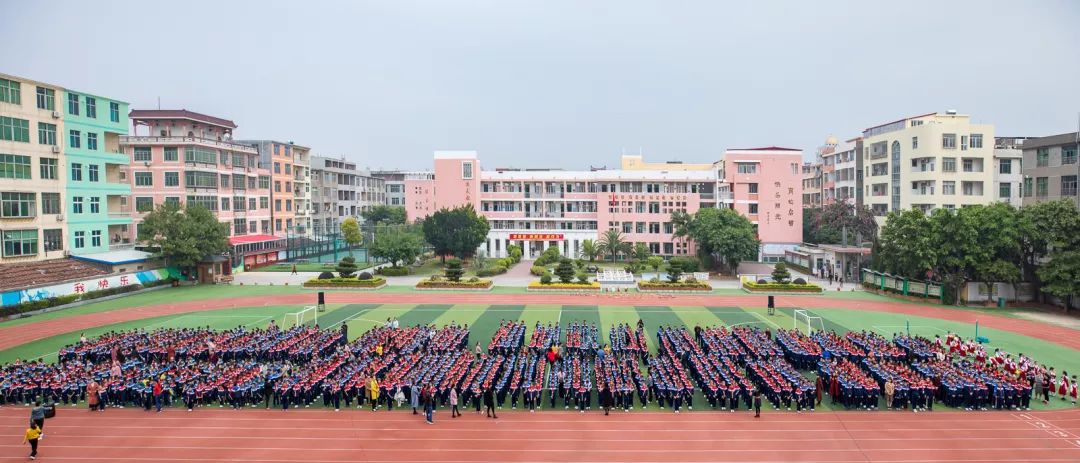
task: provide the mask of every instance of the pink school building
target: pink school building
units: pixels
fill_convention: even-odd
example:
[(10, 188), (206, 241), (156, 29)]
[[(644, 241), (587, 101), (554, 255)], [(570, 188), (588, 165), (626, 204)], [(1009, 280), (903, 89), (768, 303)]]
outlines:
[(130, 115), (134, 128), (131, 136), (120, 137), (121, 150), (132, 158), (126, 173), (132, 185), (133, 221), (137, 230), (145, 214), (160, 204), (168, 202), (204, 205), (229, 227), (232, 260), (229, 265), (221, 265), (216, 274), (225, 276), (233, 271), (276, 262), (279, 250), (284, 248), (285, 238), (273, 236), (271, 222), (270, 191), (271, 172), (260, 166), (259, 153), (253, 146), (232, 142), (232, 132), (237, 126), (232, 121), (185, 110), (131, 110)]
[(577, 256), (585, 239), (597, 241), (606, 230), (615, 229), (623, 233), (625, 241), (646, 244), (654, 254), (669, 257), (695, 254), (693, 245), (675, 237), (670, 215), (678, 210), (693, 213), (704, 207), (728, 207), (737, 210), (755, 223), (762, 243), (758, 258), (764, 261), (777, 261), (801, 242), (802, 224), (801, 150), (771, 148), (728, 150), (719, 161), (711, 164), (648, 164), (635, 157), (633, 163), (623, 159), (623, 169), (580, 171), (500, 169), (482, 171), (477, 154), (471, 151), (438, 151), (434, 157), (434, 179), (405, 180), (406, 207), (409, 220), (422, 219), (438, 209), (470, 204), (489, 220), (491, 227), (487, 241), (478, 250), (491, 257), (506, 257), (506, 246), (513, 244), (523, 247), (526, 260), (534, 258), (546, 248), (556, 246), (564, 256)]

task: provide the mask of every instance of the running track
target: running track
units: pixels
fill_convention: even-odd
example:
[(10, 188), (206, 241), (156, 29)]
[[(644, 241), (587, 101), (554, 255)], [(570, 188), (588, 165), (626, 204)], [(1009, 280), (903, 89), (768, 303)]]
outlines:
[[(840, 463), (845, 462), (892, 462), (896, 463), (1065, 462), (1080, 462), (1080, 411), (1034, 412), (855, 412), (819, 413), (767, 412), (757, 421), (747, 412), (690, 412), (679, 415), (657, 412), (613, 412), (613, 416), (556, 411), (504, 413), (497, 421), (469, 412), (463, 417), (450, 420), (445, 411), (436, 412), (436, 425), (429, 426), (407, 412), (298, 410), (288, 411), (199, 409), (191, 413), (172, 409), (159, 414), (130, 409), (95, 412), (65, 408), (45, 424), (46, 438), (40, 442), (40, 461), (87, 462), (241, 462), (256, 463), (368, 461), (373, 462), (702, 462), (711, 461)], [(26, 407), (0, 408), (0, 461), (22, 461), (28, 453), (28, 446), (17, 444), (29, 413)]]
[[(764, 296), (739, 295), (735, 296), (687, 295), (670, 296), (650, 294), (617, 295), (589, 294), (584, 295), (566, 294), (418, 293), (386, 293), (326, 292), (327, 303), (486, 304), (625, 305), (704, 306), (764, 306)], [(272, 305), (301, 305), (314, 303), (315, 292), (261, 297), (243, 297), (200, 300), (131, 308), (52, 319), (39, 322), (0, 328), (0, 350), (53, 336), (99, 326), (148, 318), (185, 313), (241, 307), (252, 307)], [(960, 310), (893, 302), (871, 302), (860, 300), (830, 298), (826, 296), (776, 296), (777, 307), (833, 308), (897, 313), (969, 323), (979, 322), (982, 326), (1013, 332), (1080, 350), (1080, 339), (1076, 330), (1037, 322)]]

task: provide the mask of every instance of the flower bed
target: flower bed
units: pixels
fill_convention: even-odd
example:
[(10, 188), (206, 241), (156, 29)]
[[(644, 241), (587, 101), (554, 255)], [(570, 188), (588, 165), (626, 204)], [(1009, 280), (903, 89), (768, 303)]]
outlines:
[(637, 284), (638, 290), (644, 292), (693, 292), (697, 291), (704, 292), (710, 292), (712, 288), (709, 284), (702, 282), (679, 282), (675, 283), (667, 282), (661, 282), (639, 281)]
[(744, 281), (742, 284), (744, 291), (755, 293), (774, 293), (778, 292), (787, 293), (796, 293), (819, 294), (823, 291), (820, 286), (812, 284), (776, 283), (764, 283), (764, 284), (748, 281)]
[(345, 288), (369, 290), (383, 288), (386, 284), (386, 280), (378, 277), (362, 280), (354, 277), (352, 278), (313, 279), (304, 282), (303, 286), (307, 288)]
[(538, 282), (531, 282), (528, 286), (527, 291), (546, 292), (573, 292), (588, 291), (597, 292), (601, 289), (599, 282), (581, 283), (566, 283), (556, 282), (545, 284)]
[(415, 288), (419, 290), (440, 290), (463, 291), (490, 291), (493, 286), (492, 280), (480, 279), (476, 281), (460, 281), (456, 282), (443, 280), (424, 280), (417, 283)]

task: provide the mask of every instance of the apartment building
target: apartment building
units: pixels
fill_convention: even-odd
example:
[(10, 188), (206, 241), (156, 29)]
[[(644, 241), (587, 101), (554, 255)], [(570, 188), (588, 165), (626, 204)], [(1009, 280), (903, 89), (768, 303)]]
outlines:
[(312, 210), (311, 217), (313, 234), (332, 234), (338, 232), (342, 221), (349, 217), (359, 218), (360, 211), (357, 206), (356, 178), (358, 173), (355, 163), (345, 161), (344, 157), (337, 159), (318, 156), (311, 156), (311, 202)]
[(310, 148), (298, 145), (291, 142), (282, 142), (270, 140), (243, 140), (238, 142), (255, 148), (259, 154), (259, 167), (270, 171), (271, 179), (270, 195), (272, 230), (275, 235), (306, 235), (310, 228), (310, 187), (309, 183), (310, 155)]
[(1078, 192), (1077, 181), (1080, 176), (1080, 164), (1077, 159), (1080, 148), (1080, 133), (1073, 132), (1039, 138), (1027, 139), (1022, 145), (1022, 159), (1023, 205), (1027, 205), (1067, 198), (1077, 202), (1080, 207), (1080, 192)]
[(816, 163), (820, 165), (821, 171), (820, 185), (821, 189), (821, 205), (824, 206), (841, 202), (856, 205), (858, 185), (857, 176), (859, 154), (862, 140), (858, 138), (840, 142), (834, 137), (829, 137), (823, 146), (819, 147), (817, 154)]
[(909, 209), (918, 209), (928, 212), (937, 208), (952, 209), (966, 205), (990, 203), (995, 200), (998, 192), (994, 190), (994, 125), (973, 123), (969, 117), (951, 110), (944, 113), (929, 113), (907, 118), (868, 128), (863, 131), (863, 189), (864, 201), (873, 211), (881, 224), (888, 212)]
[(382, 179), (384, 186), (384, 204), (390, 206), (404, 206), (406, 198), (405, 191), (405, 186), (406, 180), (429, 180), (433, 178), (432, 172), (418, 171), (372, 171), (371, 176), (377, 178)]
[(126, 174), (130, 179), (134, 206), (133, 215), (136, 228), (146, 214), (160, 204), (171, 203), (201, 204), (216, 214), (217, 218), (228, 226), (231, 246), (232, 266), (234, 271), (275, 262), (278, 250), (284, 246), (283, 239), (273, 235), (271, 197), (271, 171), (260, 166), (259, 152), (254, 147), (233, 141), (233, 131), (238, 127), (233, 121), (186, 110), (131, 110), (130, 116), (134, 129), (133, 135), (120, 137), (120, 148), (132, 159)]
[(693, 213), (703, 207), (731, 207), (748, 216), (757, 226), (763, 242), (763, 258), (773, 259), (784, 254), (773, 250), (797, 245), (801, 238), (801, 215), (793, 212), (801, 207), (802, 192), (798, 182), (800, 151), (771, 148), (755, 150), (729, 150), (720, 161), (706, 169), (653, 170), (649, 164), (631, 165), (629, 169), (576, 171), (533, 169), (482, 170), (477, 154), (472, 151), (439, 151), (434, 154), (433, 178), (404, 179), (408, 220), (422, 219), (436, 210), (470, 204), (489, 220), (491, 230), (480, 251), (492, 257), (506, 256), (508, 244), (522, 246), (526, 259), (534, 258), (549, 247), (557, 247), (563, 255), (577, 256), (585, 240), (597, 240), (606, 230), (619, 230), (628, 242), (646, 244), (654, 254), (665, 256), (693, 255), (693, 246), (685, 240), (675, 238), (671, 215), (675, 211)]
[(385, 181), (383, 178), (373, 175), (371, 171), (365, 170), (359, 170), (356, 179), (357, 204), (359, 209), (360, 214), (371, 210), (373, 207), (385, 204), (386, 200), (386, 190)]
[(1, 263), (36, 261), (63, 257), (67, 246), (68, 231), (63, 208), (67, 180), (63, 152), (64, 118), (57, 101), (63, 98), (63, 88), (56, 86), (0, 73), (0, 204), (0, 235), (3, 247)]
[(68, 244), (72, 255), (94, 254), (117, 249), (133, 249), (135, 238), (131, 230), (132, 218), (130, 200), (132, 188), (123, 171), (129, 168), (130, 158), (120, 149), (120, 138), (128, 134), (128, 103), (68, 89), (63, 94), (64, 139), (67, 143), (64, 152), (68, 173), (65, 200), (69, 233)]
[(820, 208), (823, 203), (822, 199), (823, 195), (822, 186), (822, 164), (819, 162), (803, 162), (800, 168), (800, 180), (802, 187), (803, 206), (807, 208)]

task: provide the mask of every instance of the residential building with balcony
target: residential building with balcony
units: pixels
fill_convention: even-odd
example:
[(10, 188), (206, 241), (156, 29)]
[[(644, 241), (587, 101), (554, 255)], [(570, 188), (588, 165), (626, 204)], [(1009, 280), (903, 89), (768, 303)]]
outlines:
[(1077, 159), (1080, 152), (1080, 133), (1074, 132), (1039, 138), (1027, 139), (1022, 146), (1023, 160), (1022, 158), (1023, 206), (1062, 199), (1074, 200), (1080, 207), (1080, 190), (1078, 190), (1077, 181), (1080, 176), (1080, 164)]
[[(65, 118), (63, 114), (63, 87), (0, 73), (0, 204), (0, 237), (2, 241), (1, 263), (22, 263), (64, 257), (65, 251), (70, 251), (68, 225), (65, 208), (68, 182), (64, 150)], [(99, 179), (105, 181), (105, 170), (99, 170)], [(99, 209), (104, 210), (104, 204), (99, 204)]]
[(803, 208), (820, 208), (823, 203), (822, 178), (823, 169), (819, 160), (814, 162), (803, 162), (800, 168), (800, 180), (802, 187)]
[(271, 177), (271, 186), (270, 195), (272, 228), (274, 234), (281, 235), (288, 234), (305, 236), (309, 230), (310, 214), (308, 214), (310, 186), (308, 181), (310, 157), (310, 148), (287, 142), (281, 142), (270, 140), (245, 140), (236, 142), (254, 147), (259, 152), (260, 168), (270, 171)]
[(134, 129), (133, 135), (120, 138), (120, 146), (132, 161), (126, 173), (131, 185), (134, 221), (136, 229), (146, 214), (162, 203), (201, 204), (214, 213), (220, 221), (228, 226), (230, 241), (233, 246), (231, 267), (235, 271), (276, 261), (280, 238), (273, 236), (271, 205), (271, 170), (261, 168), (258, 149), (232, 140), (232, 133), (238, 126), (232, 121), (185, 110), (132, 110), (130, 116)]
[(919, 209), (927, 212), (939, 208), (953, 209), (967, 205), (992, 203), (998, 195), (994, 182), (994, 125), (973, 123), (968, 115), (958, 114), (951, 110), (944, 113), (930, 113), (898, 120), (863, 130), (863, 187), (864, 203), (872, 209), (881, 225), (889, 212), (907, 209)]
[[(724, 207), (734, 208), (754, 221), (769, 258), (783, 257), (783, 251), (772, 252), (774, 245), (796, 246), (801, 238), (801, 212), (796, 217), (793, 210), (801, 208), (801, 188), (797, 182), (800, 151), (769, 148), (761, 150), (731, 150), (708, 169), (653, 170), (635, 167), (630, 169), (575, 171), (535, 169), (510, 169), (482, 170), (476, 151), (439, 151), (435, 153), (432, 178), (405, 178), (406, 211), (409, 221), (420, 220), (437, 210), (470, 204), (490, 222), (491, 230), (479, 251), (491, 257), (504, 257), (510, 244), (522, 247), (525, 259), (533, 259), (549, 247), (557, 247), (563, 255), (577, 256), (585, 239), (597, 241), (606, 230), (618, 230), (628, 242), (646, 244), (654, 254), (668, 257), (694, 254), (692, 243), (675, 238), (671, 214), (678, 211), (694, 213), (701, 208)], [(774, 178), (791, 186), (790, 191), (761, 182)], [(770, 203), (759, 203), (758, 194), (769, 196)], [(771, 172), (783, 163), (783, 172)], [(781, 196), (779, 200), (771, 201), (773, 193)], [(768, 231), (760, 228), (767, 221)], [(774, 213), (784, 217), (774, 219)]]
[(1007, 138), (995, 138), (993, 171), (994, 175), (995, 200), (1008, 203), (1015, 207), (1022, 206), (1023, 173), (1022, 168), (1023, 160), (1022, 143), (1027, 138), (1013, 137)]
[(64, 151), (67, 167), (66, 198), (65, 205), (69, 234), (67, 242), (72, 255), (84, 255), (116, 250), (133, 249), (135, 238), (132, 227), (131, 185), (124, 172), (129, 168), (130, 159), (120, 148), (120, 139), (128, 134), (128, 103), (68, 89), (63, 92), (62, 105), (64, 116)]
[(397, 206), (404, 207), (406, 198), (405, 191), (405, 184), (406, 180), (429, 180), (433, 178), (433, 173), (424, 171), (372, 171), (370, 175), (373, 177), (382, 179), (384, 186), (384, 204), (388, 206)]
[(342, 222), (347, 218), (354, 217), (360, 220), (360, 211), (358, 207), (358, 195), (356, 189), (358, 171), (355, 163), (345, 161), (344, 157), (337, 159), (320, 156), (311, 156), (311, 223), (313, 234), (326, 235), (338, 233)]
[(821, 206), (842, 202), (853, 205), (857, 204), (858, 178), (857, 173), (861, 139), (857, 138), (841, 142), (834, 137), (829, 137), (824, 145), (818, 148), (816, 164), (820, 164), (821, 170), (820, 184), (821, 188)]
[(386, 194), (385, 180), (380, 177), (373, 175), (371, 171), (365, 170), (359, 170), (356, 179), (357, 204), (359, 209), (359, 214), (369, 211), (376, 206), (385, 204)]

